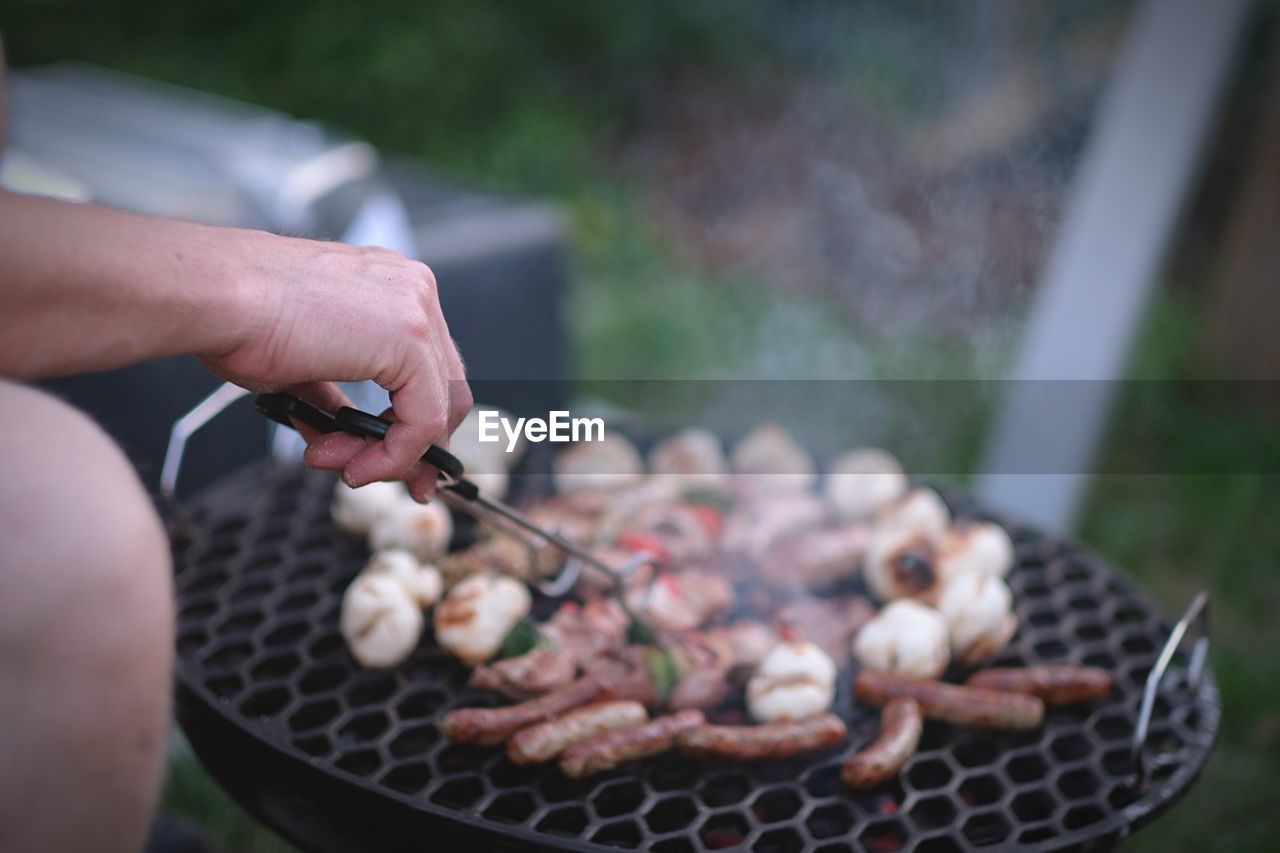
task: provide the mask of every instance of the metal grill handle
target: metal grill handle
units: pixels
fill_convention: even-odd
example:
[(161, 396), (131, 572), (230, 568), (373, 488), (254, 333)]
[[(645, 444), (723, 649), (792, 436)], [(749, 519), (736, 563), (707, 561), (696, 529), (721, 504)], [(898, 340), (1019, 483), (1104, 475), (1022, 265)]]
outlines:
[(190, 438), (235, 401), (249, 394), (248, 390), (229, 382), (225, 382), (173, 424), (160, 475), (160, 491), (165, 500), (171, 503), (175, 501), (177, 483), (187, 443)]
[(1193, 647), (1187, 670), (1187, 691), (1193, 694), (1199, 690), (1207, 657), (1210, 639), (1208, 597), (1208, 592), (1203, 590), (1197, 594), (1172, 630), (1153, 667), (1147, 678), (1132, 743), (1132, 759), (1134, 768), (1133, 787), (1139, 790), (1145, 786), (1147, 779), (1147, 768), (1144, 756), (1156, 697), (1172, 661), (1188, 630), (1193, 622), (1198, 622), (1200, 634)]

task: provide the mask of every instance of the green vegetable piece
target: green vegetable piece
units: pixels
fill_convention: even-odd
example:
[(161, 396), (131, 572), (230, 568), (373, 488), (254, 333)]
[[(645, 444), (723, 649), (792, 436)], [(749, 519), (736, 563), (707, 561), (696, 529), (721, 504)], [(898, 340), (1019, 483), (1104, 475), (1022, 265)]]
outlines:
[(635, 645), (650, 645), (655, 641), (656, 637), (655, 633), (649, 626), (639, 619), (633, 618), (627, 626), (626, 637), (628, 644)]
[(497, 658), (503, 659), (521, 656), (533, 650), (539, 643), (539, 634), (533, 623), (526, 619), (521, 619), (512, 628), (503, 640), (498, 653)]
[(646, 651), (645, 660), (657, 696), (660, 703), (665, 703), (679, 679), (679, 672), (675, 661), (668, 652), (655, 648), (651, 648)]

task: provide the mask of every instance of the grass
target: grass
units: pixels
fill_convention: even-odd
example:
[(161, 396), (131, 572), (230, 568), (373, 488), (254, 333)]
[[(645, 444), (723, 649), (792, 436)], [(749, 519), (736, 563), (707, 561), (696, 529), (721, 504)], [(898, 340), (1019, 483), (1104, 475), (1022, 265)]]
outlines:
[[(18, 65), (75, 58), (205, 89), (339, 125), (385, 148), (424, 158), (451, 175), (496, 189), (554, 196), (573, 220), (575, 284), (569, 303), (576, 375), (581, 378), (766, 378), (967, 377), (993, 374), (1008, 353), (939, 342), (878, 340), (854, 329), (824, 296), (790, 294), (749, 276), (709, 272), (678, 252), (645, 211), (643, 174), (618, 166), (617, 149), (673, 74), (691, 69), (744, 80), (784, 66), (839, 76), (898, 121), (911, 122), (910, 106), (939, 96), (938, 69), (929, 63), (903, 63), (901, 57), (929, 46), (957, 22), (946, 13), (913, 27), (911, 17), (935, 4), (905, 2), (896, 13), (872, 4), (726, 4), (711, 0), (580, 3), (562, 0), (500, 4), (479, 0), (387, 3), (376, 15), (350, 3), (287, 4), (244, 0), (206, 4), (18, 0), (0, 15), (11, 62)], [(1200, 320), (1197, 299), (1182, 292), (1165, 294), (1151, 313), (1133, 374), (1152, 381), (1130, 384), (1107, 443), (1103, 470), (1165, 473), (1101, 475), (1092, 482), (1080, 538), (1137, 576), (1169, 613), (1179, 611), (1199, 587), (1210, 589), (1214, 615), (1213, 663), (1224, 701), (1222, 738), (1204, 778), (1182, 805), (1127, 843), (1128, 849), (1270, 850), (1280, 827), (1272, 802), (1280, 749), (1280, 507), (1280, 444), (1275, 419), (1232, 398), (1229, 387), (1193, 384)], [(232, 803), (185, 750), (174, 753), (165, 807), (198, 818), (229, 850), (272, 851), (289, 848)], [(789, 41), (775, 37), (775, 24), (801, 5), (814, 27)], [(973, 454), (974, 424), (952, 451), (955, 471)]]
[(162, 807), (168, 813), (187, 816), (208, 830), (213, 840), (223, 849), (240, 853), (286, 853), (294, 848), (247, 813), (210, 777), (181, 736), (174, 738)]
[[(1274, 811), (1274, 786), (1280, 759), (1280, 594), (1280, 476), (1276, 475), (1280, 436), (1274, 415), (1210, 395), (1188, 393), (1189, 385), (1179, 379), (1195, 373), (1198, 318), (1194, 299), (1168, 297), (1155, 311), (1135, 369), (1155, 382), (1136, 386), (1143, 395), (1159, 395), (1155, 401), (1142, 401), (1142, 410), (1166, 412), (1181, 429), (1162, 431), (1158, 451), (1188, 461), (1183, 471), (1216, 472), (1101, 476), (1093, 482), (1081, 538), (1135, 575), (1170, 614), (1180, 612), (1199, 588), (1209, 589), (1212, 610), (1212, 661), (1224, 704), (1220, 741), (1205, 773), (1184, 803), (1130, 841), (1132, 849), (1271, 850), (1280, 822)], [(1152, 448), (1137, 429), (1114, 429), (1104, 465), (1151, 456)], [(1137, 401), (1130, 399), (1115, 421), (1123, 425)]]

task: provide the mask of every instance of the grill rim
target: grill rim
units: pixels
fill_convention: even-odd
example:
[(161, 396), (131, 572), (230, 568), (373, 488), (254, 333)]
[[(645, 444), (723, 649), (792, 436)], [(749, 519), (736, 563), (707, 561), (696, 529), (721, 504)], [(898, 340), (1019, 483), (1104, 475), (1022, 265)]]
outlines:
[[(425, 814), (454, 834), (502, 844), (520, 843), (522, 848), (589, 852), (618, 849), (582, 838), (551, 835), (530, 826), (500, 822), (484, 816), (478, 800), (469, 812), (442, 806), (421, 795), (401, 792), (337, 766), (331, 761), (309, 755), (286, 740), (277, 740), (209, 689), (200, 677), (200, 668), (191, 666), (181, 653), (175, 653), (176, 701), (180, 726), (194, 714), (213, 714), (229, 734), (268, 752), (276, 765), (287, 768), (306, 786), (340, 791), (356, 800), (389, 805), (407, 821), (421, 820)], [(1019, 843), (1011, 837), (985, 848), (1007, 850), (1065, 850), (1088, 844), (1113, 844), (1138, 831), (1178, 802), (1202, 774), (1221, 734), (1221, 697), (1210, 661), (1198, 693), (1186, 703), (1205, 717), (1198, 742), (1188, 744), (1190, 761), (1181, 762), (1167, 779), (1152, 783), (1126, 807), (1110, 809), (1102, 820), (1031, 843)], [(1161, 632), (1167, 632), (1173, 621), (1132, 577), (1073, 539), (1062, 538), (1035, 531), (1043, 540), (1087, 561), (1124, 585), (1123, 596), (1133, 599), (1157, 618)], [(243, 478), (278, 487), (285, 478), (311, 476), (300, 466), (284, 466), (268, 461), (253, 462), (218, 479), (184, 503), (187, 508), (215, 502), (220, 491), (233, 489)], [(709, 815), (733, 810), (700, 809), (684, 829), (660, 834), (663, 840), (687, 834)], [(978, 507), (966, 496), (956, 496), (966, 516), (1006, 520), (1008, 516), (992, 514)], [(621, 819), (639, 820), (641, 813), (637, 807), (608, 819), (591, 818), (588, 823), (602, 825)], [(957, 835), (955, 832), (907, 833), (907, 848), (925, 838)], [(1067, 764), (1041, 745), (1036, 751), (1053, 769)], [(296, 842), (300, 841), (282, 830), (276, 820), (243, 803), (276, 831)], [(1009, 803), (996, 806), (968, 807), (973, 816), (990, 810), (1007, 816)], [(608, 784), (630, 778), (624, 769), (599, 778), (597, 784)], [(810, 811), (822, 799), (802, 793), (803, 807), (797, 815)], [(858, 840), (850, 834), (820, 840), (819, 845)], [(744, 803), (768, 788), (755, 785), (743, 799)], [(761, 833), (788, 825), (799, 818), (794, 816)], [(236, 788), (223, 784), (224, 788), (240, 803)], [(191, 741), (198, 756), (208, 746)], [(501, 792), (483, 799), (486, 805), (501, 796)]]

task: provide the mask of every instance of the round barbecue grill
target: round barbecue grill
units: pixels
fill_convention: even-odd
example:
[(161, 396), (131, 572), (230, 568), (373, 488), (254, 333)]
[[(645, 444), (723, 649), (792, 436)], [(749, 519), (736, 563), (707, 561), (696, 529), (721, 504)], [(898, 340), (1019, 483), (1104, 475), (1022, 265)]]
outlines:
[[(1219, 725), (1220, 701), (1211, 673), (1175, 640), (1169, 672), (1156, 674), (1139, 778), (1132, 749), (1145, 687), (1173, 625), (1133, 583), (1087, 551), (1002, 519), (1016, 543), (1017, 563), (1009, 578), (1021, 627), (993, 666), (1072, 662), (1099, 666), (1115, 673), (1116, 690), (1105, 704), (1049, 709), (1042, 729), (1029, 732), (988, 731), (927, 722), (920, 747), (893, 785), (862, 795), (841, 786), (841, 760), (875, 736), (880, 713), (853, 705), (850, 672), (841, 672), (835, 710), (849, 723), (850, 741), (839, 750), (785, 761), (750, 764), (697, 762), (673, 752), (579, 782), (564, 777), (555, 765), (516, 767), (501, 748), (452, 745), (437, 730), (441, 717), (453, 708), (498, 704), (494, 694), (466, 687), (468, 670), (425, 638), (410, 660), (392, 671), (362, 670), (348, 653), (337, 624), (342, 592), (368, 558), (364, 543), (337, 530), (328, 518), (333, 475), (262, 463), (233, 474), (186, 503), (172, 526), (178, 602), (178, 715), (194, 749), (218, 781), (251, 812), (299, 846), (314, 850), (509, 849), (704, 851), (730, 848), (757, 851), (1064, 849), (1108, 847), (1162, 812), (1187, 791), (1211, 753)], [(951, 501), (958, 516), (988, 517), (960, 499)]]

